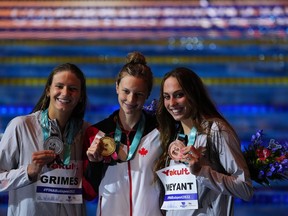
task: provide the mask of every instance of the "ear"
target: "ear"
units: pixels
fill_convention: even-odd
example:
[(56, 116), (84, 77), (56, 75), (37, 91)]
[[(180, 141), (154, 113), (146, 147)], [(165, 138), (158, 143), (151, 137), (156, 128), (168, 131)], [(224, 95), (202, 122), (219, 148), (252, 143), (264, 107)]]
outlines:
[(50, 97), (50, 91), (48, 87), (46, 90), (46, 97)]
[(119, 86), (117, 82), (115, 83), (116, 85), (115, 84), (116, 89), (116, 93), (119, 94)]

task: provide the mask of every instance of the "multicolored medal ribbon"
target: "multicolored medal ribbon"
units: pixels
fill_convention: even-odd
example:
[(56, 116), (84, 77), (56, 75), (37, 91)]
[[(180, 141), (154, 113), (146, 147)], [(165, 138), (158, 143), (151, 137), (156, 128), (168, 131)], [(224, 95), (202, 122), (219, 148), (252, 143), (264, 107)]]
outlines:
[[(71, 152), (71, 147), (74, 138), (80, 129), (80, 128), (82, 124), (82, 120), (78, 121), (77, 119), (70, 119), (65, 129), (64, 137), (65, 145), (61, 138), (62, 136), (57, 126), (52, 127), (51, 123), (52, 121), (53, 120), (49, 120), (48, 113), (48, 109), (47, 109), (43, 111), (42, 112), (40, 121), (43, 133), (44, 139), (44, 149), (47, 150), (52, 150), (57, 154), (57, 158), (56, 162), (62, 163), (67, 166), (70, 162)], [(63, 161), (64, 162), (61, 161), (60, 156), (60, 155), (64, 150)], [(53, 133), (51, 132), (54, 131)]]
[(136, 133), (130, 146), (127, 146), (128, 151), (128, 155), (125, 151), (126, 150), (123, 149), (127, 147), (123, 144), (121, 144), (121, 141), (122, 131), (118, 122), (116, 124), (116, 128), (114, 136), (114, 139), (110, 137), (105, 135), (102, 131), (97, 133), (96, 137), (100, 139), (103, 144), (103, 149), (101, 153), (104, 159), (104, 163), (108, 163), (111, 165), (115, 165), (117, 160), (126, 161), (132, 159), (137, 149), (143, 134), (145, 126), (145, 117), (143, 113), (142, 115), (138, 125)]
[[(145, 115), (142, 113), (140, 121), (138, 125), (136, 133), (130, 146), (128, 146), (128, 154), (126, 158), (118, 158), (121, 159), (123, 161), (128, 161), (133, 158), (134, 155), (142, 137), (144, 131), (146, 118), (145, 120)], [(114, 139), (117, 144), (117, 149), (119, 150), (121, 143), (122, 130), (121, 129), (118, 123), (117, 121), (117, 123), (114, 138)]]
[[(174, 160), (179, 161), (181, 158), (180, 150), (186, 146), (185, 143), (186, 145), (187, 140), (187, 136), (184, 134), (178, 134), (177, 139), (170, 143), (168, 150), (168, 153), (171, 159)], [(192, 128), (189, 135), (188, 142), (187, 146), (191, 146), (194, 145), (197, 133), (197, 131), (195, 127), (192, 127)]]

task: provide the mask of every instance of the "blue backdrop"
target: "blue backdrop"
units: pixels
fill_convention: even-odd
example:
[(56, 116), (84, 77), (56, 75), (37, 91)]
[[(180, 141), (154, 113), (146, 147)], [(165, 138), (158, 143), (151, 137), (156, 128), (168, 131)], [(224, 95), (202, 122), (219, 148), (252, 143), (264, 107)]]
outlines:
[[(276, 1), (261, 4), (257, 1), (242, 2), (228, 1), (230, 3), (207, 1), (106, 1), (106, 3), (99, 1), (45, 1), (24, 1), (20, 4), (2, 1), (0, 7), (0, 133), (3, 133), (9, 121), (15, 116), (29, 114), (43, 90), (47, 76), (56, 65), (68, 62), (77, 64), (86, 74), (89, 102), (85, 118), (92, 123), (99, 121), (118, 108), (115, 90), (115, 77), (124, 63), (127, 53), (136, 50), (141, 52), (146, 56), (155, 78), (155, 85), (148, 102), (159, 97), (159, 84), (164, 74), (175, 67), (186, 66), (192, 69), (201, 76), (219, 109), (235, 128), (241, 139), (243, 149), (250, 141), (251, 135), (259, 129), (263, 129), (267, 139), (274, 138), (280, 142), (288, 141), (288, 102), (287, 98), (288, 90), (287, 36), (288, 32), (287, 21), (288, 2), (284, 1)], [(271, 215), (276, 209), (279, 214), (288, 210), (287, 182), (275, 182), (270, 189), (255, 184), (256, 192), (254, 197), (250, 202), (236, 201), (236, 215), (249, 215)], [(0, 193), (1, 215), (6, 211), (7, 193)], [(95, 201), (88, 205), (89, 213), (95, 212)]]

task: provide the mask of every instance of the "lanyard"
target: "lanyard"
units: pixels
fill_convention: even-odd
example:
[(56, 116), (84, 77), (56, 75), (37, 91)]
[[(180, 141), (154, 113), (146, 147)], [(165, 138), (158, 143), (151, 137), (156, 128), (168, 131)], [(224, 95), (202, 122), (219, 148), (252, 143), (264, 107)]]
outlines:
[[(194, 127), (192, 127), (192, 129), (190, 131), (188, 139), (188, 143), (187, 146), (192, 146), (194, 145), (197, 133), (197, 129)], [(184, 134), (180, 134), (179, 132), (178, 137), (178, 139), (182, 140), (182, 141), (184, 140), (185, 141), (187, 136)]]
[(198, 130), (194, 127), (193, 126), (190, 132), (188, 140), (188, 144), (186, 145), (190, 146), (192, 146), (196, 143), (195, 142), (197, 131)]
[(51, 125), (48, 119), (48, 109), (44, 110), (46, 111), (42, 111), (41, 116), (41, 120), (40, 118), (41, 124), (41, 125), (44, 137), (44, 140), (45, 142), (50, 135), (51, 127)]
[[(67, 166), (70, 162), (71, 152), (71, 145), (73, 141), (73, 138), (77, 132), (77, 127), (75, 123), (77, 123), (76, 122), (72, 120), (68, 122), (67, 127), (65, 130), (65, 140), (67, 140), (64, 145), (64, 156), (63, 154), (64, 159), (63, 163)], [(48, 114), (48, 108), (41, 113), (41, 120), (40, 120), (42, 128), (44, 139), (45, 142), (51, 135), (51, 130), (52, 132), (51, 126), (51, 122), (49, 121)], [(61, 134), (58, 135), (61, 137)]]
[[(132, 142), (131, 146), (130, 146), (126, 161), (128, 161), (132, 158), (135, 153), (136, 149), (137, 149), (143, 134), (145, 125), (145, 117), (143, 113), (142, 113), (140, 121), (135, 135)], [(117, 148), (119, 148), (121, 140), (122, 131), (120, 127), (118, 122), (117, 121), (116, 128), (114, 138), (114, 139), (117, 144)]]
[[(195, 143), (197, 133), (197, 129), (195, 127), (191, 127), (193, 128), (191, 129), (189, 134), (187, 146), (193, 146)], [(187, 139), (187, 135), (180, 133), (177, 134), (177, 139), (181, 141), (186, 145)], [(167, 156), (165, 164), (165, 168), (166, 167), (168, 166), (168, 162), (169, 156)]]

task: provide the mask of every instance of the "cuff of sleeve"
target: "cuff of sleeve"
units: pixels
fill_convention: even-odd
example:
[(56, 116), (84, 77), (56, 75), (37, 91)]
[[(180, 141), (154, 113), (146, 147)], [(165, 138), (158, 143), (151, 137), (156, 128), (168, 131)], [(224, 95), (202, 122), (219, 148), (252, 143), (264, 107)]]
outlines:
[(33, 178), (29, 177), (28, 172), (28, 165), (26, 165), (24, 166), (25, 174), (25, 181), (29, 182), (27, 183), (32, 183), (37, 181), (38, 179), (38, 175)]

